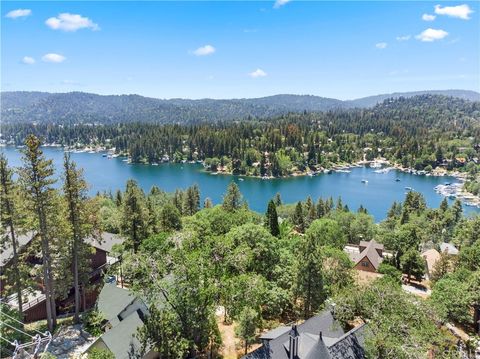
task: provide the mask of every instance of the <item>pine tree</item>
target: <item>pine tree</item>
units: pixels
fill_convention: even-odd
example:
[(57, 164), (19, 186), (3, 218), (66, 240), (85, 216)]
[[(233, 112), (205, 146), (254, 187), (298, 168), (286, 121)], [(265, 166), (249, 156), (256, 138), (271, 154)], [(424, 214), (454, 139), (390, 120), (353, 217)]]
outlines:
[(305, 212), (306, 216), (305, 221), (305, 226), (306, 228), (317, 218), (316, 209), (314, 204), (310, 196), (309, 195), (305, 203)]
[(19, 228), (17, 228), (18, 217), (14, 197), (15, 188), (12, 179), (12, 175), (13, 171), (9, 168), (7, 160), (3, 153), (0, 156), (0, 205), (1, 225), (4, 231), (10, 235), (9, 239), (7, 234), (5, 239), (11, 242), (13, 258), (12, 259), (12, 266), (17, 296), (19, 317), (23, 319), (23, 311), (22, 306), (23, 302), (22, 295), (22, 280), (20, 272), (19, 259), (19, 255), (17, 251), (17, 242), (16, 235)]
[(304, 314), (304, 318), (309, 318), (313, 311), (318, 310), (325, 299), (325, 295), (323, 287), (322, 258), (320, 251), (320, 246), (318, 246), (314, 237), (312, 236), (305, 236), (300, 247), (299, 255), (297, 259), (297, 279), (296, 283), (297, 289), (297, 294), (302, 299)]
[(52, 186), (55, 182), (53, 178), (54, 170), (52, 161), (45, 158), (40, 148), (41, 144), (40, 139), (30, 134), (25, 141), (26, 147), (24, 151), (23, 158), (24, 165), (20, 170), (20, 179), (28, 200), (31, 202), (36, 218), (36, 229), (41, 240), (41, 244), (43, 261), (43, 275), (45, 290), (46, 301), (47, 323), (48, 329), (52, 332), (56, 325), (56, 309), (51, 250), (51, 243), (53, 239), (51, 235), (51, 230), (48, 226), (47, 219), (47, 213), (50, 211), (55, 211), (54, 200), (54, 191)]
[(321, 218), (326, 214), (325, 205), (324, 200), (323, 202), (322, 198), (319, 198), (317, 202), (316, 208), (317, 218)]
[(204, 204), (204, 208), (212, 208), (213, 206), (212, 200), (208, 197), (206, 199), (205, 197)]
[(127, 237), (129, 241), (129, 244), (134, 251), (136, 253), (142, 241), (147, 237), (148, 231), (147, 225), (148, 217), (148, 212), (146, 206), (145, 196), (142, 190), (138, 186), (136, 181), (132, 180), (128, 180), (123, 200), (123, 213), (122, 228), (123, 232)]
[(223, 199), (223, 203), (222, 205), (224, 209), (231, 212), (236, 210), (242, 207), (243, 203), (244, 203), (242, 194), (241, 193), (237, 184), (233, 182), (231, 182), (227, 189), (227, 191)]
[(448, 208), (448, 203), (447, 198), (444, 198), (441, 203), (439, 209), (440, 207), (440, 211), (444, 213), (448, 210), (449, 206)]
[(456, 199), (451, 208), (452, 213), (454, 217), (455, 223), (458, 223), (462, 217), (463, 210), (461, 202), (457, 199)]
[(200, 194), (199, 189), (197, 185), (192, 185), (194, 186), (189, 187), (186, 192), (184, 196), (183, 213), (186, 215), (192, 215), (196, 213), (199, 209), (200, 205)]
[(269, 200), (268, 206), (266, 214), (266, 221), (265, 223), (266, 227), (270, 232), (273, 236), (278, 237), (280, 234), (280, 229), (278, 221), (278, 217), (275, 204), (273, 200)]
[(277, 192), (274, 197), (274, 202), (277, 207), (282, 205), (282, 203), (281, 196), (279, 192)]
[(116, 191), (115, 199), (115, 203), (117, 207), (121, 207), (122, 203), (122, 192), (119, 190)]
[(173, 199), (173, 205), (177, 208), (181, 215), (183, 212), (184, 198), (183, 200), (184, 194), (182, 190), (176, 189)]
[(305, 229), (304, 215), (303, 210), (302, 204), (299, 200), (297, 203), (293, 217), (293, 222), (299, 232), (303, 233)]
[(86, 278), (80, 278), (80, 271), (89, 265), (84, 262), (88, 262), (88, 246), (85, 242), (85, 238), (91, 233), (93, 227), (89, 225), (86, 211), (87, 193), (87, 184), (83, 177), (82, 171), (77, 168), (75, 162), (71, 161), (70, 155), (66, 153), (64, 157), (64, 184), (63, 188), (68, 207), (68, 215), (69, 223), (72, 235), (71, 246), (71, 253), (73, 274), (74, 286), (74, 295), (75, 309), (74, 322), (79, 323), (80, 299), (80, 282), (85, 292)]

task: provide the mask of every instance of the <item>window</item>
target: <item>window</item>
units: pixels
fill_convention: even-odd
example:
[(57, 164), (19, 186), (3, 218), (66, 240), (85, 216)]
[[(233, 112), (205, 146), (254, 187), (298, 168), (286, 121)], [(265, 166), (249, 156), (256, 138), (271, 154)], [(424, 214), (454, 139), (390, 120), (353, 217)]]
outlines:
[(362, 261), (361, 264), (363, 267), (368, 267), (369, 265), (368, 261)]

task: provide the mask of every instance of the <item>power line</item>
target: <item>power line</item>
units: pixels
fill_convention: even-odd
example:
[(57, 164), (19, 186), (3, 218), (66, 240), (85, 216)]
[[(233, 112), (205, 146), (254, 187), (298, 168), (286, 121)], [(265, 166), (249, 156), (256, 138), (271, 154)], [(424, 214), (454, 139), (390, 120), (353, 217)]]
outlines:
[[(23, 328), (24, 324), (24, 323), (20, 321), (13, 317), (12, 317), (5, 313), (1, 313), (2, 317), (4, 315), (10, 319), (13, 320), (22, 325)], [(43, 333), (35, 329), (32, 329), (39, 334), (44, 335), (46, 334), (44, 333)]]
[(27, 336), (28, 336), (33, 339), (35, 337), (27, 333), (22, 330), (19, 329), (3, 321), (4, 322), (0, 322), (0, 323), (9, 327)]
[(0, 339), (4, 340), (4, 341), (13, 346), (15, 346), (15, 343), (13, 343), (6, 339), (1, 336), (0, 335)]

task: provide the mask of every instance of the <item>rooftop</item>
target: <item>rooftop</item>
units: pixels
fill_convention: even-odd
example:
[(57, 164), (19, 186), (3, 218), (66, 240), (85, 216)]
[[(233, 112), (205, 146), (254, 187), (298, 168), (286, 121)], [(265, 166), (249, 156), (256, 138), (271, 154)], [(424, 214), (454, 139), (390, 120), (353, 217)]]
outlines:
[[(364, 358), (363, 341), (363, 334), (364, 326), (362, 325), (353, 329), (346, 333), (343, 330), (333, 317), (330, 311), (325, 311), (311, 318), (296, 327), (296, 332), (298, 336), (298, 359), (357, 359)], [(288, 359), (289, 355), (290, 337), (291, 327), (282, 326), (262, 335), (263, 346), (246, 355), (241, 359)]]

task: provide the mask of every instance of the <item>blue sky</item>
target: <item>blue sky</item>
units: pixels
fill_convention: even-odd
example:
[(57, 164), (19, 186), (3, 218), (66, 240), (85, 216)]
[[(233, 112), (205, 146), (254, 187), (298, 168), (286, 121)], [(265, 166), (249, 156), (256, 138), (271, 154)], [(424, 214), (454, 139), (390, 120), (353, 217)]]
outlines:
[(2, 1), (1, 34), (1, 91), (36, 90), (55, 92), (81, 91), (105, 94), (127, 94), (132, 93), (161, 98), (223, 98), (258, 97), (282, 93), (307, 94), (346, 99), (382, 93), (430, 89), (480, 89), (480, 2), (413, 2), (361, 1), (313, 2), (280, 0), (257, 2), (130, 2), (123, 1), (87, 2), (44, 2)]

